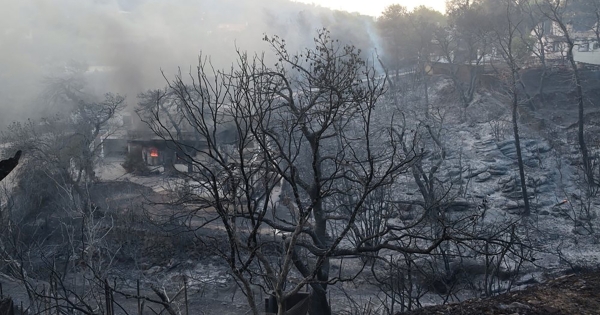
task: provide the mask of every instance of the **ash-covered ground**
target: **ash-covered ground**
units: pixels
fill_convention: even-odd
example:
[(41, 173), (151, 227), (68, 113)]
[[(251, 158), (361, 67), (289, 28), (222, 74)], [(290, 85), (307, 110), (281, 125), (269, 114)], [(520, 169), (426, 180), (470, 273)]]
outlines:
[[(429, 113), (439, 121), (446, 154), (438, 175), (439, 180), (460, 189), (453, 197), (454, 206), (447, 210), (453, 212), (471, 212), (480, 215), (482, 224), (497, 225), (515, 222), (534, 249), (535, 263), (523, 267), (515, 278), (512, 289), (522, 288), (578, 266), (600, 266), (600, 255), (597, 211), (600, 204), (598, 196), (586, 197), (582, 183), (582, 173), (574, 126), (577, 120), (577, 109), (574, 103), (572, 89), (565, 84), (569, 74), (561, 72), (552, 73), (547, 79), (543, 94), (536, 95), (539, 72), (531, 71), (523, 74), (529, 89), (522, 92), (523, 98), (532, 97), (519, 106), (519, 125), (528, 192), (532, 208), (531, 216), (523, 219), (523, 197), (520, 190), (510, 106), (502, 91), (489, 89), (478, 92), (472, 102), (465, 110), (453, 95), (449, 79), (440, 75), (431, 78)], [(111, 264), (111, 275), (120, 282), (119, 287), (125, 292), (134, 293), (139, 279), (143, 293), (153, 296), (152, 287), (160, 288), (182, 309), (184, 305), (182, 289), (186, 283), (189, 312), (197, 314), (248, 314), (245, 297), (232, 277), (226, 264), (195, 240), (196, 235), (186, 232), (176, 233), (146, 222), (149, 217), (168, 217), (173, 211), (172, 206), (166, 204), (172, 191), (182, 179), (166, 175), (136, 176), (127, 174), (121, 165), (123, 159), (106, 159), (97, 172), (100, 182), (96, 199), (104, 219), (117, 212), (130, 220), (112, 226), (117, 234), (112, 240), (120, 245)], [(367, 268), (354, 280), (330, 286), (332, 304), (335, 310), (350, 310), (361, 304), (377, 310), (383, 299), (371, 272)], [(599, 151), (600, 145), (594, 132), (599, 126), (600, 72), (586, 71), (586, 117), (590, 148), (594, 156)], [(7, 274), (0, 278), (5, 293), (9, 293), (17, 304), (28, 299), (21, 283)], [(332, 261), (333, 272), (355, 274), (364, 267), (359, 258)], [(408, 201), (420, 199), (418, 189), (407, 174), (403, 193)], [(445, 294), (432, 290), (421, 298), (422, 305), (442, 303)], [(474, 288), (464, 288), (450, 298), (454, 302), (480, 295)], [(216, 243), (223, 233), (216, 224), (206, 224), (200, 234), (214, 236)], [(419, 104), (404, 102), (402, 106), (409, 120), (423, 110)], [(136, 300), (122, 296), (115, 299), (134, 308)], [(70, 281), (76, 283), (89, 274), (74, 275)], [(257, 297), (261, 300), (267, 296), (257, 287)], [(281, 238), (273, 231), (263, 231), (276, 239)], [(289, 280), (292, 284), (298, 275), (292, 274)], [(473, 270), (473, 279), (482, 275)], [(392, 102), (390, 96), (382, 102)], [(473, 261), (474, 266), (481, 262)]]

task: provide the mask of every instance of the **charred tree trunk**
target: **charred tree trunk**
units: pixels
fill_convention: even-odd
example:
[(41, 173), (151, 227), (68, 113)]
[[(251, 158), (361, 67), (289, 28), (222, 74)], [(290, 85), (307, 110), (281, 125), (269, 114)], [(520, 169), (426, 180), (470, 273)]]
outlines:
[(310, 297), (310, 304), (309, 315), (330, 315), (332, 314), (328, 299), (327, 300), (326, 288), (323, 288), (323, 290), (314, 290)]
[[(327, 221), (323, 207), (323, 203), (319, 194), (321, 190), (319, 186), (322, 172), (321, 157), (318, 150), (318, 146), (317, 142), (313, 142), (312, 146), (314, 151), (314, 159), (316, 162), (313, 167), (315, 174), (315, 181), (312, 188), (311, 196), (316, 202), (313, 210), (313, 214), (315, 222), (315, 233), (318, 239), (319, 245), (323, 247), (327, 247), (329, 243), (327, 229)], [(327, 283), (329, 279), (329, 274), (330, 266), (328, 257), (319, 257), (318, 262), (321, 261), (323, 263), (315, 265), (316, 278), (317, 282), (313, 288), (310, 299), (310, 315), (331, 315), (331, 307), (327, 298)]]
[(547, 73), (547, 68), (544, 62), (542, 65), (542, 72), (540, 76), (539, 85), (538, 91), (537, 94), (539, 97), (541, 102), (544, 102), (544, 88), (545, 80)]
[(424, 109), (426, 119), (427, 118), (429, 118), (429, 96), (428, 94), (429, 90), (428, 79), (428, 74), (426, 70), (426, 66), (422, 63), (421, 64), (421, 72), (423, 83), (424, 100), (425, 104)]
[(580, 75), (573, 55), (573, 51), (575, 44), (574, 40), (571, 36), (567, 27), (563, 12), (567, 3), (561, 3), (560, 1), (555, 4), (550, 3), (548, 7), (549, 11), (544, 12), (545, 15), (559, 26), (567, 45), (567, 59), (573, 72), (573, 76), (575, 83), (578, 108), (578, 139), (579, 149), (582, 156), (582, 163), (584, 172), (588, 187), (594, 186), (594, 178), (589, 156), (587, 145), (585, 140), (584, 121), (584, 106), (583, 93)]
[(572, 51), (574, 46), (570, 40), (569, 43), (569, 50), (567, 56), (573, 71), (573, 74), (576, 86), (576, 90), (578, 109), (578, 142), (580, 151), (582, 156), (582, 160), (584, 171), (588, 185), (591, 186), (594, 184), (594, 179), (593, 172), (590, 161), (589, 156), (587, 145), (585, 140), (584, 123), (584, 105), (583, 94), (580, 75), (575, 61), (574, 60)]
[(514, 137), (518, 164), (520, 180), (520, 184), (522, 192), (524, 204), (524, 208), (523, 216), (530, 216), (530, 208), (528, 195), (527, 191), (526, 180), (522, 155), (519, 132), (518, 123), (518, 105), (517, 83), (516, 85), (517, 77), (516, 70), (513, 70), (512, 73), (512, 112), (513, 134)]
[[(516, 37), (520, 32), (518, 27), (524, 20), (518, 20), (519, 16), (514, 13), (518, 12), (513, 1), (505, 1), (506, 9), (506, 19), (504, 24), (500, 25), (496, 32), (499, 45), (504, 59), (510, 70), (508, 81), (510, 85), (508, 88), (510, 92), (512, 111), (512, 116), (513, 134), (517, 158), (522, 196), (524, 204), (523, 216), (529, 216), (531, 213), (527, 190), (525, 172), (520, 142), (520, 138), (518, 122), (519, 91), (519, 87), (523, 88), (523, 93), (527, 96), (526, 88), (521, 79), (519, 69), (522, 67), (518, 64), (523, 61), (513, 50)], [(528, 97), (528, 102), (531, 102), (531, 98)]]
[[(317, 266), (316, 275), (316, 281), (310, 283), (311, 291), (310, 296), (309, 315), (331, 315), (332, 313), (327, 296), (327, 282), (329, 279), (329, 263), (327, 258), (321, 266)], [(293, 263), (296, 268), (303, 276), (307, 278), (311, 276), (311, 271), (306, 261), (300, 258), (297, 250), (293, 250), (292, 255)]]

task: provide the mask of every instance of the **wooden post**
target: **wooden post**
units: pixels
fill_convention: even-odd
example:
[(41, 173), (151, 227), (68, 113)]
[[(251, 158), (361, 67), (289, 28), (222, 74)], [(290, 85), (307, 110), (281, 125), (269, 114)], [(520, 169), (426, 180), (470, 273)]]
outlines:
[(44, 314), (49, 315), (48, 308), (49, 310), (49, 305), (48, 296), (47, 298), (48, 292), (47, 294), (45, 283), (43, 286), (43, 291), (44, 299), (43, 297)]
[(140, 296), (140, 282), (138, 278), (137, 280), (137, 289), (136, 293), (138, 309), (138, 315), (142, 315), (142, 310)]
[(109, 287), (107, 280), (105, 279), (104, 283), (105, 285), (105, 299), (106, 315), (113, 315), (111, 311), (111, 305)]
[[(109, 288), (110, 289), (110, 293), (111, 309), (111, 314), (114, 315), (114, 294), (113, 290)], [(116, 283), (116, 279), (113, 279), (113, 287), (115, 288), (117, 287)]]
[[(57, 280), (53, 277), (52, 276), (50, 284), (51, 286), (51, 291), (50, 295), (54, 296), (55, 299), (56, 315), (60, 315), (58, 295), (58, 284)], [(55, 268), (54, 265), (53, 268)]]
[(186, 315), (189, 315), (188, 297), (187, 284), (187, 279), (186, 275), (183, 276), (184, 286), (184, 291), (185, 305)]
[(82, 283), (83, 281), (82, 286), (83, 290), (82, 292), (82, 296), (85, 296), (86, 292), (86, 280), (85, 275), (84, 273), (82, 280), (83, 280)]
[[(57, 293), (58, 295), (57, 291), (58, 292), (57, 288), (55, 287), (54, 295), (55, 295), (56, 314), (57, 315), (61, 315), (60, 312), (60, 308)], [(55, 285), (56, 286), (57, 286), (56, 282)]]

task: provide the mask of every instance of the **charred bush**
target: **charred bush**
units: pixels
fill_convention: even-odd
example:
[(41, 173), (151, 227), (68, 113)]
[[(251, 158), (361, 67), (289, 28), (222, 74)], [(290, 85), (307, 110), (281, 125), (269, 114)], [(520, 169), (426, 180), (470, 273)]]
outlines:
[(126, 156), (125, 162), (121, 164), (124, 169), (129, 173), (136, 175), (146, 176), (151, 174), (150, 170), (145, 162), (142, 157), (142, 149), (134, 147), (130, 151)]

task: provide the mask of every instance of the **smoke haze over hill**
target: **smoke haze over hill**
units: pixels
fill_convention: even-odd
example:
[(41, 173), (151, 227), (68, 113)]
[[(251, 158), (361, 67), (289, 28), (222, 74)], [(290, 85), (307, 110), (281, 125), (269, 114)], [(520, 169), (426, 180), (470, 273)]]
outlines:
[(364, 28), (365, 23), (372, 23), (372, 18), (284, 0), (236, 1), (198, 1), (186, 0), (166, 1), (144, 0), (43, 0), (9, 1), (4, 4), (4, 15), (0, 23), (0, 105), (6, 113), (1, 123), (32, 116), (51, 114), (51, 110), (40, 112), (44, 99), (39, 96), (44, 87), (44, 78), (62, 76), (70, 61), (87, 65), (87, 91), (99, 94), (110, 92), (125, 94), (129, 104), (135, 104), (135, 96), (145, 89), (161, 87), (165, 84), (161, 69), (169, 77), (181, 67), (184, 73), (197, 64), (199, 52), (209, 57), (218, 68), (229, 67), (236, 57), (236, 47), (243, 51), (260, 52), (268, 49), (261, 39), (267, 34), (283, 36), (293, 52), (310, 44), (317, 28), (327, 27), (357, 46), (370, 46)]

